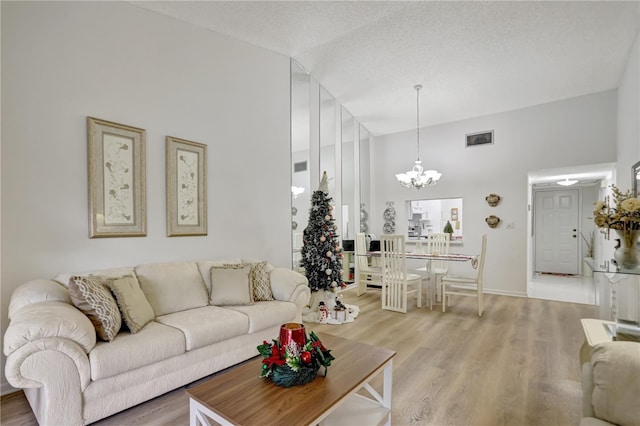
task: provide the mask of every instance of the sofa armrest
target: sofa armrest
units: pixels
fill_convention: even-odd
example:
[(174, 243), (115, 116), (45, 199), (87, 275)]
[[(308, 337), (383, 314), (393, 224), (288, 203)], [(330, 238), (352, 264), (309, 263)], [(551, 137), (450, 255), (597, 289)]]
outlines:
[(56, 337), (69, 340), (76, 343), (85, 353), (89, 353), (96, 344), (96, 331), (88, 317), (72, 305), (62, 302), (41, 302), (28, 305), (13, 314), (13, 317), (5, 333), (3, 352), (7, 357), (29, 343), (43, 339)]
[(59, 283), (51, 280), (41, 279), (36, 279), (25, 283), (21, 285), (12, 292), (8, 316), (10, 320), (22, 309), (27, 306), (35, 303), (53, 301), (62, 302), (72, 304), (67, 288)]
[(9, 355), (5, 367), (5, 374), (9, 383), (16, 388), (35, 388), (46, 386), (58, 387), (61, 382), (73, 383), (76, 388), (84, 390), (90, 382), (90, 365), (88, 356), (80, 346), (67, 339), (56, 337), (50, 337), (31, 342), (21, 347)]
[[(585, 402), (589, 397), (592, 407), (593, 417), (615, 424), (624, 425), (640, 425), (640, 407), (637, 402), (640, 394), (640, 344), (635, 342), (615, 341), (596, 345), (591, 352), (590, 364), (591, 374), (587, 368), (584, 372), (593, 381), (592, 392), (585, 396)], [(585, 387), (589, 393), (589, 382)]]
[(594, 387), (593, 380), (593, 372), (592, 367), (590, 362), (585, 362), (582, 366), (582, 417), (594, 417), (593, 407), (591, 399), (593, 392)]
[(88, 356), (80, 346), (67, 339), (56, 337), (49, 337), (27, 343), (9, 355), (5, 367), (5, 373), (8, 383), (17, 388), (24, 388), (26, 393), (33, 395), (30, 399), (31, 404), (38, 404), (33, 409), (39, 424), (48, 425), (84, 425), (83, 412), (83, 391), (90, 385), (90, 366)]
[(303, 275), (290, 269), (277, 267), (270, 272), (270, 279), (272, 291), (275, 299), (285, 301), (292, 301), (296, 298), (298, 293), (306, 288), (310, 298), (310, 290), (309, 290), (307, 278)]
[(296, 321), (301, 322), (302, 311), (309, 302), (311, 294), (308, 284), (307, 278), (303, 275), (290, 269), (284, 268), (274, 268), (270, 273), (270, 279), (272, 292), (276, 300), (289, 301), (297, 304), (297, 317)]

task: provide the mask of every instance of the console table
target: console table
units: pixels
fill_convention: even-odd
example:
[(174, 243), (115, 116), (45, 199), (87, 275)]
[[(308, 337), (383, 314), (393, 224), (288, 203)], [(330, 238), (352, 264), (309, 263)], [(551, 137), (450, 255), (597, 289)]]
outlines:
[(631, 269), (618, 268), (612, 261), (592, 260), (587, 260), (589, 267), (593, 270), (594, 280), (597, 290), (597, 301), (600, 319), (614, 322), (616, 328), (620, 331), (636, 336), (640, 335), (640, 267)]

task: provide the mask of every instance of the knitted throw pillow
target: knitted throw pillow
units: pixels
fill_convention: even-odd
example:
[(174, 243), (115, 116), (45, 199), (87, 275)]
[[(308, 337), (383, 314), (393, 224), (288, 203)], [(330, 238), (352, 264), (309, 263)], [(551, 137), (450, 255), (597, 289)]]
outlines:
[(104, 279), (98, 276), (76, 276), (70, 277), (68, 288), (72, 302), (81, 311), (90, 319), (96, 330), (98, 337), (103, 340), (108, 342), (113, 340), (120, 330), (122, 321), (118, 307)]
[(263, 260), (262, 262), (256, 263), (252, 266), (250, 277), (251, 277), (251, 287), (254, 301), (270, 301), (274, 300), (271, 288), (270, 277), (267, 267), (267, 262)]

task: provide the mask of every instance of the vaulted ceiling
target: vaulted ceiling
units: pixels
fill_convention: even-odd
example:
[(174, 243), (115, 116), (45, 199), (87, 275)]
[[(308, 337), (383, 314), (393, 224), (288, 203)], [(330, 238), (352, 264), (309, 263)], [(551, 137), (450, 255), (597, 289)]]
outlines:
[(588, 1), (515, 1), (509, 2), (393, 1), (143, 1), (134, 4), (282, 54), (293, 58), (375, 135), (388, 134), (415, 128), (415, 84), (421, 84), (421, 127), (516, 109), (617, 88), (632, 46), (640, 27), (640, 1)]

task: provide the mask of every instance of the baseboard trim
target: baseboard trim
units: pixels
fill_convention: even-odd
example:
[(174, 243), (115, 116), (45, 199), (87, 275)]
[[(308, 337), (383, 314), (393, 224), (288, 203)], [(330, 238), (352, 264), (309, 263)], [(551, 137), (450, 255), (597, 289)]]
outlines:
[(524, 297), (524, 298), (528, 297), (527, 293), (525, 292), (507, 291), (501, 290), (489, 289), (485, 288), (484, 291), (485, 294), (491, 294), (508, 296), (517, 297)]

